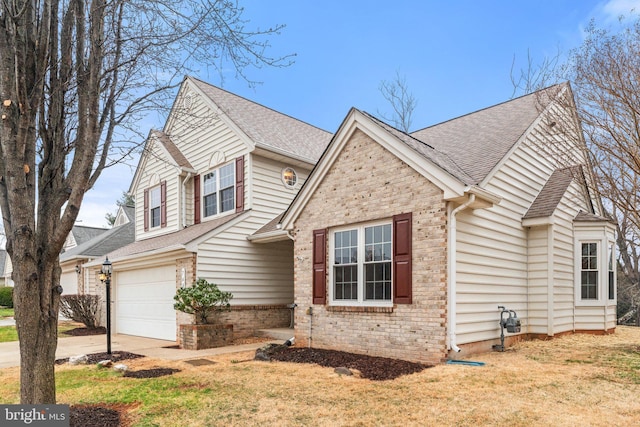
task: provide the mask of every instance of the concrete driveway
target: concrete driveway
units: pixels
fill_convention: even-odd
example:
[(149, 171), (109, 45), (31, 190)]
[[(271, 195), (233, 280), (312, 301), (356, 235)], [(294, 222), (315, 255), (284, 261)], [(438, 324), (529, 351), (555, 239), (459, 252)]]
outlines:
[[(238, 352), (253, 351), (265, 345), (265, 343), (255, 343), (201, 350), (186, 350), (174, 348), (168, 348), (176, 345), (175, 341), (168, 341), (125, 335), (112, 335), (112, 351), (125, 351), (154, 358), (173, 360), (185, 360)], [(106, 335), (93, 335), (89, 336), (69, 337), (59, 338), (56, 354), (57, 359), (86, 354), (106, 352)], [(20, 366), (19, 342), (0, 343), (0, 368)]]

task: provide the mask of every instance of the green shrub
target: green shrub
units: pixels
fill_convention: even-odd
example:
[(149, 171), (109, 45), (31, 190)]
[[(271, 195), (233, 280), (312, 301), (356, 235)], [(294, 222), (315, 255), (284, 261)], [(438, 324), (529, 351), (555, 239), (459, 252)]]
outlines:
[(204, 279), (199, 279), (192, 287), (180, 288), (174, 297), (175, 302), (174, 309), (180, 311), (190, 314), (196, 315), (196, 322), (206, 324), (209, 314), (224, 310), (228, 310), (230, 306), (229, 301), (233, 298), (232, 293), (219, 290), (216, 284), (209, 283)]
[(0, 287), (0, 306), (3, 306), (9, 308), (13, 308), (13, 287)]

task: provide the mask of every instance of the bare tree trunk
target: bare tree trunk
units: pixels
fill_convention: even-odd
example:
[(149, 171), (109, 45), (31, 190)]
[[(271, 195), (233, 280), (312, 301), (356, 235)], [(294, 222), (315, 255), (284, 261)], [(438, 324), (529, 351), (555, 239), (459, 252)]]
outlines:
[[(190, 74), (188, 62), (199, 60), (215, 67), (229, 62), (242, 78), (244, 67), (285, 66), (291, 63), (288, 57), (274, 58), (264, 55), (269, 43), (263, 37), (278, 33), (284, 26), (278, 25), (267, 30), (247, 30), (239, 3), (219, 0), (150, 0), (3, 0), (0, 4), (0, 207), (7, 240), (7, 251), (13, 264), (15, 314), (21, 353), (21, 404), (56, 403), (54, 364), (57, 345), (57, 324), (61, 290), (60, 281), (59, 252), (77, 217), (84, 195), (95, 183), (103, 169), (127, 157), (136, 147), (132, 135), (144, 111), (163, 105), (184, 74)], [(121, 144), (114, 149), (114, 137)]]

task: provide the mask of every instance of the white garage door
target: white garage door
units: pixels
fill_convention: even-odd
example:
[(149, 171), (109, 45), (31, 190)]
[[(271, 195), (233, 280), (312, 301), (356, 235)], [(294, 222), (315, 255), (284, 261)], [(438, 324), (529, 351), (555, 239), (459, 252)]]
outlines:
[(63, 295), (76, 294), (78, 293), (78, 275), (75, 271), (70, 272), (62, 273), (60, 279), (60, 283), (63, 288)]
[(176, 313), (173, 307), (173, 297), (176, 291), (176, 274), (175, 265), (154, 267), (149, 269), (118, 272), (115, 279), (116, 287), (116, 305), (115, 309), (116, 323), (115, 327), (117, 333), (175, 341), (176, 337)]

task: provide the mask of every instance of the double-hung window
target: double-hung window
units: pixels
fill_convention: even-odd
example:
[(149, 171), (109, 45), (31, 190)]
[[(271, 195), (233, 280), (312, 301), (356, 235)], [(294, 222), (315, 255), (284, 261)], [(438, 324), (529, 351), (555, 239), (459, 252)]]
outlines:
[(204, 217), (208, 217), (235, 209), (235, 191), (234, 187), (235, 179), (235, 168), (233, 162), (208, 173), (203, 176), (203, 211)]
[(392, 223), (366, 225), (333, 231), (332, 242), (332, 299), (334, 303), (385, 305), (392, 302)]
[(598, 278), (599, 274), (598, 261), (598, 242), (583, 242), (581, 245), (581, 269), (580, 273), (581, 295), (581, 300), (598, 300)]
[(160, 185), (149, 190), (149, 223), (152, 228), (161, 226), (161, 190)]

